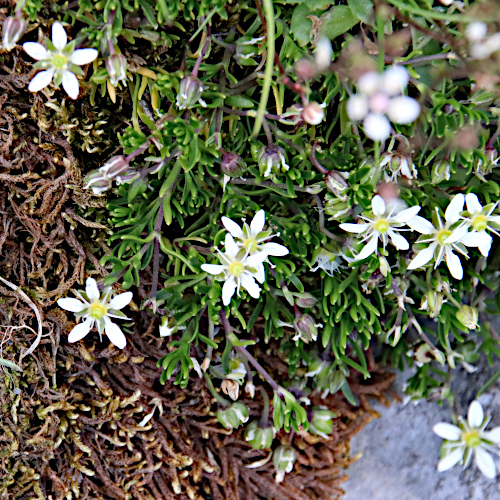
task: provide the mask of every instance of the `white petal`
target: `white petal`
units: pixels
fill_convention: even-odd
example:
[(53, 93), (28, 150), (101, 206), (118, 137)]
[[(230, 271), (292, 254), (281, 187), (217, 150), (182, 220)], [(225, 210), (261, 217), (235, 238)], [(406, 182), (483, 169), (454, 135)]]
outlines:
[(250, 227), (252, 235), (257, 236), (263, 230), (265, 222), (265, 211), (263, 210), (259, 210), (255, 215), (251, 223)]
[(243, 234), (242, 230), (239, 225), (229, 218), (227, 217), (222, 217), (222, 222), (227, 231), (229, 231), (234, 238), (243, 238)]
[(131, 301), (133, 297), (133, 293), (131, 292), (125, 292), (115, 297), (110, 301), (109, 306), (110, 309), (119, 310), (128, 305)]
[(77, 299), (73, 298), (62, 298), (57, 300), (57, 302), (58, 306), (65, 310), (76, 313), (81, 311), (87, 307), (86, 304), (83, 303)]
[(489, 216), (488, 219), (488, 221), (492, 222), (498, 225), (500, 225), (500, 216)]
[(365, 95), (361, 94), (354, 94), (347, 102), (346, 109), (349, 119), (353, 121), (359, 121), (365, 118), (368, 112), (368, 100)]
[[(455, 229), (445, 241), (446, 244), (452, 243), (459, 242), (459, 241), (465, 244), (465, 240), (471, 242), (472, 244), (466, 246), (477, 246), (477, 234), (475, 231), (469, 234), (467, 225), (459, 227)], [(472, 239), (468, 235), (472, 234), (476, 241), (471, 241)]]
[(481, 21), (473, 21), (467, 25), (465, 32), (466, 36), (468, 40), (474, 42), (478, 42), (486, 36), (488, 31), (488, 27), (486, 23)]
[(373, 71), (364, 73), (358, 80), (357, 85), (358, 90), (366, 95), (370, 95), (374, 93), (379, 90), (382, 83), (382, 79), (380, 73)]
[(245, 259), (244, 264), (248, 267), (256, 267), (262, 264), (267, 258), (267, 253), (265, 252), (260, 252), (253, 254)]
[(467, 209), (467, 211), (471, 214), (477, 213), (482, 211), (482, 207), (480, 203), (476, 194), (472, 193), (468, 193), (465, 197)]
[(434, 242), (426, 248), (420, 251), (416, 256), (410, 263), (408, 266), (408, 269), (411, 270), (419, 268), (425, 265), (433, 258), (435, 249), (438, 243)]
[(500, 444), (500, 427), (496, 427), (491, 430), (492, 431), (483, 432), (482, 435), (484, 438), (496, 444)]
[(51, 83), (54, 73), (53, 68), (48, 70), (39, 72), (31, 81), (29, 85), (28, 90), (32, 92), (37, 92), (45, 87)]
[(477, 428), (481, 427), (484, 419), (484, 414), (482, 406), (478, 401), (473, 401), (470, 405), (468, 411), (468, 415), (467, 419), (470, 427)]
[(409, 81), (409, 75), (408, 71), (405, 67), (398, 65), (400, 66), (392, 66), (386, 69), (382, 75), (382, 84), (383, 88), (388, 94), (393, 95), (398, 95), (403, 93), (407, 86)]
[(90, 302), (91, 301), (98, 300), (100, 297), (100, 293), (97, 284), (96, 280), (94, 278), (88, 277), (86, 283), (86, 294)]
[(231, 234), (227, 233), (225, 237), (225, 251), (229, 256), (234, 257), (235, 257), (238, 252), (240, 248), (235, 242)]
[(409, 124), (414, 122), (420, 114), (421, 110), (420, 104), (414, 99), (408, 96), (400, 96), (391, 99), (388, 112), (388, 117), (392, 122), (400, 124)]
[(421, 209), (421, 207), (417, 205), (403, 210), (393, 217), (392, 218), (394, 221), (399, 222), (405, 223), (409, 220), (416, 216), (417, 214)]
[(422, 217), (417, 215), (406, 221), (406, 224), (412, 229), (422, 234), (433, 234), (435, 230), (434, 225)]
[(98, 55), (98, 50), (90, 48), (86, 48), (84, 49), (79, 49), (74, 51), (70, 58), (71, 62), (79, 66), (82, 66), (90, 63), (96, 59)]
[(120, 349), (123, 349), (126, 345), (126, 338), (121, 329), (106, 316), (104, 316), (105, 329), (105, 333), (108, 338), (114, 345)]
[(438, 466), (438, 471), (442, 472), (448, 470), (458, 463), (462, 459), (463, 455), (463, 448), (458, 448), (444, 457), (444, 458), (439, 461)]
[(223, 304), (227, 306), (230, 303), (231, 299), (235, 292), (236, 288), (236, 282), (233, 276), (230, 276), (225, 282), (222, 289), (222, 294)]
[(27, 54), (31, 57), (36, 60), (43, 60), (48, 58), (49, 56), (48, 52), (44, 46), (38, 43), (32, 42), (27, 42), (23, 44), (23, 48)]
[(442, 422), (434, 425), (433, 430), (438, 436), (444, 439), (451, 441), (455, 441), (459, 440), (462, 432), (460, 428), (451, 424)]
[(68, 342), (72, 343), (80, 340), (86, 336), (89, 333), (94, 321), (90, 317), (84, 321), (85, 322), (80, 323), (73, 328), (69, 334), (68, 338)]
[(259, 298), (260, 294), (260, 288), (257, 284), (254, 279), (250, 274), (244, 273), (241, 277), (241, 283), (242, 287), (246, 289), (250, 295), (254, 298)]
[(357, 234), (365, 232), (370, 226), (370, 224), (366, 223), (355, 224), (353, 223), (343, 223), (339, 225), (339, 227), (348, 232), (358, 233)]
[(363, 128), (366, 135), (371, 139), (375, 141), (384, 141), (390, 136), (391, 126), (389, 120), (384, 115), (370, 113), (366, 117), (363, 122)]
[(265, 270), (263, 264), (259, 264), (255, 269), (256, 269), (256, 273), (253, 273), (254, 278), (260, 283), (262, 284), (264, 282), (265, 278)]
[(491, 479), (494, 479), (496, 475), (496, 470), (495, 463), (493, 459), (489, 453), (479, 446), (475, 451), (475, 460), (476, 464), (482, 473), (487, 477)]
[(379, 195), (375, 195), (372, 200), (371, 203), (372, 211), (374, 215), (379, 216), (384, 214), (386, 210), (386, 206), (384, 201), (383, 198)]
[(459, 220), (460, 214), (463, 210), (465, 199), (464, 195), (460, 193), (454, 196), (451, 200), (445, 212), (445, 218), (449, 225), (453, 224)]
[(371, 255), (376, 252), (378, 243), (378, 234), (375, 234), (357, 255), (356, 254), (355, 260), (363, 260), (370, 256)]
[(275, 243), (271, 242), (272, 243), (267, 243), (261, 246), (261, 251), (271, 256), (282, 256), (286, 255), (290, 252), (289, 251), (285, 246)]
[(63, 73), (62, 84), (64, 89), (70, 98), (75, 99), (78, 97), (79, 89), (79, 85), (78, 80), (75, 74), (70, 71), (66, 71)]
[(462, 269), (460, 258), (452, 251), (450, 247), (446, 246), (446, 251), (445, 249), (446, 256), (446, 260), (447, 266), (451, 274), (455, 279), (460, 280), (463, 278), (463, 267)]
[(399, 250), (408, 250), (409, 248), (409, 244), (407, 240), (402, 236), (393, 230), (391, 228), (388, 232), (388, 234), (391, 240), (393, 245)]
[(52, 42), (56, 49), (60, 50), (64, 49), (67, 43), (67, 36), (65, 31), (61, 23), (55, 22), (52, 26)]
[(201, 264), (201, 269), (206, 272), (213, 275), (217, 275), (221, 274), (224, 270), (224, 266), (220, 265), (210, 264)]
[(478, 246), (479, 250), (484, 257), (487, 257), (491, 248), (493, 238), (484, 231), (478, 232), (481, 236)]

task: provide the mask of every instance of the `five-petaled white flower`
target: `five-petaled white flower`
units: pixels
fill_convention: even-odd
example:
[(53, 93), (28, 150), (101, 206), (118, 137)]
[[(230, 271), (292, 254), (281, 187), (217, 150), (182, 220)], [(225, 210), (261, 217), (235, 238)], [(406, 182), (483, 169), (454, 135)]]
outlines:
[(267, 241), (274, 237), (271, 230), (264, 231), (265, 219), (265, 210), (258, 210), (249, 226), (245, 221), (242, 228), (228, 217), (222, 217), (222, 222), (224, 226), (233, 237), (238, 245), (242, 247), (251, 255), (258, 253), (264, 253), (268, 256), (283, 256), (288, 254), (288, 249), (282, 245), (272, 242)]
[(391, 121), (400, 124), (409, 124), (415, 121), (420, 113), (420, 104), (414, 99), (408, 96), (402, 95), (409, 82), (409, 74), (405, 67), (399, 66), (391, 66), (381, 74), (371, 71), (363, 74), (357, 83), (358, 93), (351, 96), (347, 103), (347, 113), (350, 119), (354, 121), (363, 120), (363, 128), (367, 136), (374, 141), (383, 141), (389, 137), (391, 132)]
[(442, 446), (443, 456), (438, 465), (438, 471), (446, 471), (458, 463), (463, 463), (465, 468), (469, 465), (472, 454), (474, 452), (476, 465), (485, 476), (492, 479), (496, 477), (496, 469), (494, 460), (488, 452), (494, 450), (497, 454), (500, 443), (500, 426), (488, 431), (484, 431), (490, 419), (485, 419), (482, 406), (478, 401), (474, 401), (469, 405), (467, 422), (459, 416), (459, 426), (442, 422), (435, 425), (432, 430), (440, 437), (446, 440)]
[(365, 235), (363, 242), (369, 240), (363, 248), (355, 258), (355, 260), (362, 260), (368, 257), (377, 251), (379, 238), (382, 240), (384, 250), (388, 242), (388, 236), (392, 244), (399, 250), (409, 250), (409, 243), (405, 238), (396, 232), (401, 230), (404, 225), (420, 211), (420, 206), (416, 206), (405, 209), (393, 216), (394, 208), (388, 213), (386, 205), (383, 199), (380, 195), (375, 195), (372, 200), (372, 208), (373, 218), (361, 216), (367, 222), (355, 224), (351, 223), (346, 223), (340, 224), (340, 227), (346, 231), (361, 235)]
[(104, 331), (110, 341), (118, 348), (123, 349), (126, 344), (126, 339), (120, 328), (110, 320), (110, 318), (131, 319), (122, 314), (119, 310), (129, 304), (133, 296), (132, 292), (126, 292), (116, 296), (110, 300), (111, 296), (111, 288), (106, 289), (101, 297), (96, 281), (92, 278), (88, 278), (86, 282), (86, 290), (81, 292), (74, 290), (74, 292), (80, 300), (73, 298), (61, 298), (56, 302), (61, 308), (74, 313), (78, 317), (84, 318), (84, 321), (76, 325), (71, 331), (68, 338), (69, 343), (78, 341), (85, 337), (91, 330), (96, 325), (101, 338)]
[(476, 195), (472, 193), (465, 195), (468, 217), (461, 217), (464, 221), (463, 226), (472, 230), (462, 236), (458, 230), (446, 240), (447, 243), (459, 241), (469, 247), (477, 247), (483, 256), (487, 257), (491, 248), (492, 238), (485, 230), (489, 230), (498, 236), (500, 236), (499, 232), (492, 227), (491, 223), (500, 226), (500, 216), (491, 215), (498, 203), (492, 203), (482, 207)]
[(97, 50), (90, 48), (75, 50), (75, 40), (68, 44), (66, 32), (60, 22), (55, 22), (52, 26), (52, 41), (45, 39), (46, 48), (39, 43), (31, 42), (27, 42), (23, 44), (24, 50), (34, 59), (38, 61), (33, 67), (46, 70), (38, 73), (31, 81), (28, 88), (31, 92), (36, 92), (46, 87), (54, 80), (54, 85), (57, 87), (62, 83), (64, 89), (71, 98), (75, 99), (78, 97), (79, 85), (76, 74), (82, 74), (82, 70), (77, 66), (83, 66), (95, 60), (98, 54)]
[(418, 241), (420, 243), (431, 243), (428, 247), (420, 251), (410, 263), (408, 269), (416, 269), (424, 266), (435, 257), (435, 269), (442, 261), (443, 257), (445, 258), (449, 271), (454, 278), (461, 280), (463, 276), (463, 269), (459, 258), (454, 252), (454, 250), (467, 257), (467, 252), (461, 241), (467, 232), (467, 226), (459, 227), (452, 230), (451, 227), (459, 221), (461, 213), (463, 209), (465, 199), (463, 194), (457, 194), (450, 202), (445, 212), (445, 225), (443, 222), (436, 206), (436, 215), (439, 227), (436, 228), (433, 224), (420, 216), (416, 216), (407, 222), (408, 226), (424, 235), (432, 236)]
[(208, 273), (216, 276), (221, 275), (225, 282), (222, 289), (222, 297), (224, 305), (229, 305), (231, 299), (236, 290), (238, 296), (241, 287), (247, 290), (250, 295), (254, 298), (260, 297), (260, 288), (255, 281), (263, 284), (265, 277), (265, 271), (263, 263), (267, 258), (268, 254), (264, 252), (259, 252), (249, 255), (250, 251), (236, 244), (231, 234), (226, 234), (225, 241), (225, 249), (224, 254), (217, 248), (220, 264), (202, 264), (201, 268)]

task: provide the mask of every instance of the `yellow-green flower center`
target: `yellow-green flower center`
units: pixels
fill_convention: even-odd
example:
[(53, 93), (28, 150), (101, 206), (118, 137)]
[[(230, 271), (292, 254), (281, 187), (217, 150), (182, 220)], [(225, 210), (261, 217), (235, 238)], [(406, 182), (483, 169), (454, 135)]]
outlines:
[(485, 216), (483, 215), (478, 215), (473, 218), (472, 223), (473, 228), (477, 231), (481, 231), (487, 229), (487, 220)]
[(452, 233), (453, 232), (447, 229), (442, 229), (438, 231), (436, 235), (436, 239), (439, 243), (440, 245), (444, 246), (446, 240)]
[(463, 435), (463, 438), (467, 447), (470, 448), (474, 448), (480, 445), (481, 443), (481, 438), (479, 432), (476, 430), (470, 430)]
[(244, 241), (244, 245), (245, 249), (249, 251), (251, 253), (257, 251), (258, 244), (256, 240), (253, 238), (249, 238), (245, 240)]
[(53, 56), (52, 62), (53, 66), (57, 68), (57, 69), (61, 69), (65, 67), (67, 62), (67, 58), (60, 54)]
[(389, 222), (385, 219), (382, 218), (373, 223), (374, 230), (380, 233), (385, 233), (389, 230), (390, 226)]
[(234, 276), (236, 277), (240, 277), (244, 272), (245, 271), (245, 267), (243, 263), (239, 261), (235, 261), (229, 265), (229, 273)]
[(103, 318), (106, 314), (107, 313), (107, 309), (102, 303), (98, 302), (95, 302), (90, 305), (89, 309), (89, 313), (91, 317), (98, 320)]

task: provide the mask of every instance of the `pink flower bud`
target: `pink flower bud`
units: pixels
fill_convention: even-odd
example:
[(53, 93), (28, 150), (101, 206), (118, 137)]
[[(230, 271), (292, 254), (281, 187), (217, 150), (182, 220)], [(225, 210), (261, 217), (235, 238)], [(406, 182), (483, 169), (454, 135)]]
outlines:
[(221, 167), (222, 173), (230, 177), (238, 177), (242, 175), (244, 171), (245, 167), (245, 163), (240, 156), (233, 152), (229, 152), (223, 151), (222, 154)]
[(105, 65), (110, 78), (110, 82), (112, 86), (116, 87), (120, 81), (126, 82), (127, 59), (123, 54), (115, 52), (109, 56), (106, 60)]
[(10, 51), (14, 48), (19, 39), (21, 38), (24, 33), (26, 29), (28, 24), (26, 20), (19, 15), (7, 17), (4, 21), (2, 27), (2, 44), (5, 50)]
[(302, 112), (302, 119), (307, 123), (313, 125), (317, 125), (323, 121), (325, 115), (322, 106), (315, 102), (311, 102), (306, 104)]

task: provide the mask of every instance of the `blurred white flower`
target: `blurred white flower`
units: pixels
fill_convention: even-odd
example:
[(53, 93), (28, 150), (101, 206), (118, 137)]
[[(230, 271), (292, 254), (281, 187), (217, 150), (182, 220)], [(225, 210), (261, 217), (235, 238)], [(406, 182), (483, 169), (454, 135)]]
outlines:
[(331, 42), (327, 37), (322, 36), (316, 46), (315, 55), (315, 62), (318, 69), (322, 71), (328, 68), (332, 62), (333, 56), (333, 51), (332, 47)]
[(116, 296), (110, 300), (111, 296), (111, 288), (106, 289), (101, 297), (96, 281), (92, 278), (88, 278), (86, 282), (86, 292), (74, 290), (74, 292), (80, 300), (73, 298), (61, 298), (56, 302), (61, 308), (74, 313), (76, 316), (84, 319), (84, 321), (76, 325), (71, 331), (68, 338), (69, 343), (78, 341), (85, 337), (92, 329), (96, 325), (102, 340), (102, 333), (104, 332), (112, 343), (118, 348), (123, 349), (126, 344), (126, 339), (121, 329), (109, 318), (129, 319), (124, 314), (119, 311), (131, 302), (133, 296), (132, 292), (126, 292)]
[(439, 227), (436, 228), (434, 225), (422, 217), (416, 216), (407, 221), (407, 225), (416, 231), (432, 237), (417, 241), (420, 243), (431, 243), (428, 247), (419, 252), (410, 263), (408, 267), (409, 270), (416, 269), (424, 266), (435, 257), (435, 269), (442, 261), (443, 257), (445, 258), (449, 271), (454, 278), (461, 280), (463, 276), (463, 269), (459, 258), (454, 252), (454, 250), (467, 257), (467, 253), (464, 246), (459, 246), (463, 237), (467, 234), (467, 227), (459, 227), (452, 230), (451, 227), (460, 220), (460, 215), (463, 210), (465, 198), (463, 194), (457, 194), (450, 202), (445, 212), (445, 221), (444, 225), (436, 206), (436, 215)]
[(391, 66), (381, 74), (374, 72), (368, 72), (361, 76), (357, 83), (358, 93), (349, 98), (347, 105), (347, 113), (350, 119), (354, 121), (363, 120), (363, 129), (369, 138), (376, 141), (383, 141), (390, 136), (391, 126), (390, 122), (401, 124), (408, 124), (414, 122), (420, 114), (420, 104), (413, 98), (403, 95), (409, 81), (409, 72), (402, 66)]
[(355, 258), (355, 260), (362, 260), (368, 257), (377, 251), (379, 238), (382, 241), (384, 249), (387, 245), (389, 237), (392, 244), (399, 250), (405, 250), (409, 249), (409, 243), (405, 238), (396, 232), (401, 230), (404, 225), (420, 211), (420, 206), (416, 206), (400, 211), (397, 215), (393, 215), (394, 209), (388, 212), (385, 202), (381, 196), (375, 195), (372, 200), (372, 208), (373, 218), (359, 216), (367, 222), (355, 224), (351, 223), (346, 223), (340, 224), (340, 227), (346, 231), (356, 233), (361, 236), (364, 235), (363, 242), (368, 241), (363, 248)]
[(52, 26), (52, 41), (45, 39), (48, 49), (36, 42), (27, 42), (23, 44), (24, 50), (34, 59), (38, 61), (33, 67), (45, 70), (38, 73), (31, 81), (28, 88), (32, 92), (36, 92), (46, 87), (54, 80), (54, 85), (57, 87), (62, 83), (64, 89), (71, 98), (77, 99), (79, 90), (79, 84), (75, 73), (82, 74), (81, 70), (77, 67), (88, 64), (96, 59), (98, 54), (97, 50), (90, 48), (75, 50), (75, 40), (68, 44), (67, 35), (61, 23), (55, 22)]
[(488, 35), (488, 27), (486, 23), (481, 21), (474, 21), (467, 25), (465, 32), (467, 39), (471, 42), (470, 47), (470, 55), (475, 59), (485, 59), (489, 57), (500, 49), (500, 33), (495, 33), (489, 36)]
[(432, 430), (445, 441), (442, 446), (442, 451), (444, 455), (438, 464), (438, 471), (446, 471), (458, 463), (464, 464), (464, 468), (468, 466), (473, 452), (475, 457), (475, 463), (483, 474), (490, 479), (494, 479), (496, 475), (495, 463), (489, 452), (493, 451), (498, 454), (498, 447), (500, 443), (500, 426), (488, 431), (484, 431), (490, 419), (485, 419), (482, 406), (478, 401), (474, 401), (469, 405), (467, 422), (459, 416), (459, 426), (442, 422), (435, 425)]

